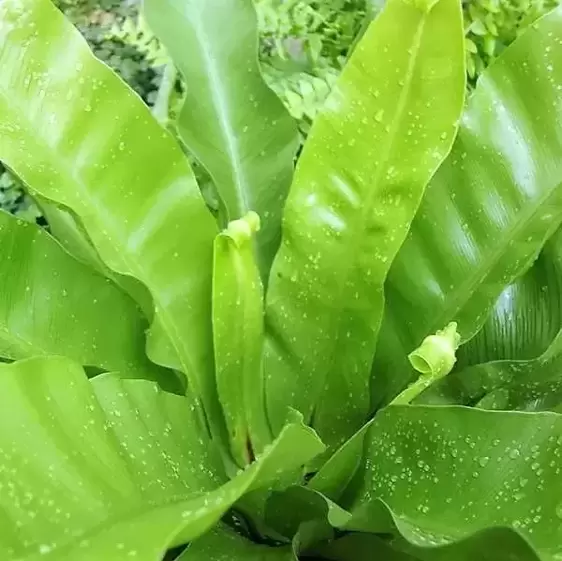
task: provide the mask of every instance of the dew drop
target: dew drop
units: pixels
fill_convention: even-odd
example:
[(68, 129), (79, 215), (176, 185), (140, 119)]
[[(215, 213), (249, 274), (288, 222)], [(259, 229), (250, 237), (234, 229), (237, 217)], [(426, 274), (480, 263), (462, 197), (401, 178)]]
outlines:
[(560, 518), (562, 519), (562, 503), (559, 503), (556, 508), (556, 515)]

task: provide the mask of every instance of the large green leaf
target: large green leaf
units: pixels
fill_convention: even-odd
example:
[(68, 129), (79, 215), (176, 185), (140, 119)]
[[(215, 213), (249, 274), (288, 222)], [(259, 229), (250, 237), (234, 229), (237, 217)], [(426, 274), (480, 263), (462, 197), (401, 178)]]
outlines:
[[(493, 356), (498, 351), (488, 344), (497, 341), (510, 360), (493, 360), (463, 368), (462, 366), (445, 378), (437, 382), (417, 398), (417, 403), (452, 403), (474, 405), (486, 398), (489, 407), (510, 409), (518, 407), (517, 402), (526, 402), (525, 397), (537, 392), (543, 394), (554, 388), (550, 384), (562, 379), (559, 374), (562, 366), (562, 328), (560, 310), (562, 267), (562, 228), (546, 243), (537, 262), (523, 278), (506, 289), (494, 310), (503, 309), (509, 312), (504, 323), (498, 322), (498, 326), (505, 325), (505, 329), (495, 330), (494, 324), (500, 315), (492, 315), (492, 323), (489, 319), (485, 326), (491, 336), (489, 340), (481, 339), (484, 352)], [(517, 359), (510, 359), (508, 348), (512, 347)], [(517, 319), (515, 330), (510, 327), (510, 320), (514, 321), (514, 315)], [(479, 357), (479, 351), (469, 355), (472, 347), (467, 354), (470, 358)], [(506, 297), (509, 293), (515, 297), (512, 303)], [(526, 360), (525, 354), (531, 354), (531, 350), (536, 353)], [(549, 300), (544, 303), (542, 294), (548, 295)], [(510, 396), (513, 387), (514, 395)]]
[(254, 543), (246, 539), (225, 527), (218, 527), (191, 544), (188, 548), (176, 561), (297, 561), (290, 546), (276, 547), (271, 547)]
[(159, 561), (167, 546), (193, 540), (216, 523), (225, 511), (244, 493), (276, 479), (279, 469), (294, 469), (324, 449), (311, 430), (298, 423), (288, 425), (271, 447), (255, 463), (227, 483), (218, 453), (203, 431), (197, 409), (191, 399), (164, 393), (152, 382), (120, 379), (114, 375), (99, 376), (89, 382), (80, 368), (66, 358), (36, 358), (0, 367), (0, 394), (5, 398), (0, 413), (0, 449), (3, 455), (0, 477), (1, 558), (7, 561), (49, 560), (96, 561), (134, 558), (140, 561)]
[[(350, 519), (351, 515), (336, 504), (307, 486), (292, 486), (285, 489), (271, 493), (267, 502), (264, 516), (267, 526), (286, 539), (293, 540), (293, 544), (300, 541), (299, 548), (300, 552), (306, 554), (319, 542), (333, 538), (334, 532), (332, 527), (343, 526)], [(306, 540), (302, 539), (306, 533)]]
[[(562, 470), (562, 416), (551, 413), (492, 412), (460, 407), (405, 407), (389, 407), (379, 413), (369, 431), (362, 474), (354, 485), (356, 497), (349, 507), (352, 517), (345, 528), (388, 533), (389, 520), (403, 539), (398, 545), (425, 559), (480, 559), (557, 560), (562, 554), (562, 488), (559, 483)], [(528, 544), (536, 550), (534, 555)]]
[(267, 87), (260, 73), (257, 60), (258, 42), (257, 20), (252, 0), (144, 0), (147, 20), (184, 76), (187, 86), (186, 99), (178, 120), (178, 132), (188, 148), (211, 174), (225, 208), (227, 221), (240, 218), (250, 211), (258, 212), (264, 224), (257, 237), (259, 262), (263, 280), (267, 281), (270, 266), (279, 244), (282, 209), (292, 177), (294, 156), (298, 145), (296, 125), (274, 93)]
[[(555, 391), (557, 386), (562, 380), (562, 330), (547, 350), (538, 358), (526, 361), (520, 360), (494, 361), (476, 365), (457, 371), (428, 389), (417, 398), (416, 403), (435, 404), (453, 404), (478, 405), (486, 408), (503, 409), (518, 408), (531, 398), (533, 392), (539, 391), (541, 395), (550, 390)], [(535, 407), (540, 408), (538, 403)]]
[(252, 247), (252, 236), (259, 227), (259, 219), (255, 213), (250, 213), (247, 217), (233, 221), (215, 240), (213, 283), (213, 330), (218, 397), (224, 412), (232, 454), (240, 466), (248, 464), (253, 454), (262, 450), (272, 440), (265, 409), (261, 362), (263, 339), (263, 290)]
[(528, 360), (538, 357), (546, 351), (562, 326), (562, 227), (547, 241), (537, 260), (528, 272), (504, 289), (495, 304), (481, 330), (469, 341), (458, 350), (458, 367), (498, 360)]
[[(386, 561), (415, 561), (419, 560), (444, 561), (473, 561), (479, 559), (486, 561), (537, 561), (537, 557), (532, 548), (513, 531), (503, 528), (495, 528), (477, 533), (462, 541), (449, 545), (444, 545), (437, 547), (423, 547), (413, 546), (403, 539), (395, 538), (391, 541), (375, 534), (361, 533), (347, 533), (344, 537), (316, 549), (322, 559), (338, 561), (371, 561), (375, 558), (380, 558)], [(493, 547), (488, 550), (487, 545), (491, 543)]]
[(64, 355), (72, 358), (80, 364), (110, 370), (133, 371), (140, 376), (154, 377), (167, 374), (147, 360), (144, 349), (146, 323), (135, 302), (122, 292), (115, 284), (71, 257), (42, 229), (0, 211), (0, 283), (2, 287), (2, 296), (0, 300), (0, 356), (11, 359), (19, 359), (40, 355)]
[(265, 368), (268, 411), (275, 431), (283, 425), (287, 403), (301, 411), (330, 445), (340, 443), (362, 425), (369, 407), (369, 374), (383, 309), (383, 284), (391, 263), (405, 237), (428, 181), (451, 147), (464, 99), (464, 60), (461, 10), (458, 0), (416, 2), (392, 0), (359, 43), (312, 128), (299, 163), (285, 210), (282, 245), (273, 267), (267, 299)]
[(482, 326), (501, 291), (530, 266), (547, 238), (555, 231), (561, 220), (562, 194), (562, 44), (559, 40), (562, 30), (562, 9), (558, 9), (538, 22), (523, 35), (482, 75), (465, 111), (453, 150), (430, 184), (409, 235), (392, 267), (385, 286), (386, 308), (374, 365), (372, 389), (374, 406), (387, 402), (407, 384), (413, 374), (406, 361), (407, 354), (419, 345), (423, 338), (455, 319), (465, 341)]
[(155, 315), (148, 342), (150, 356), (158, 363), (183, 370), (188, 376), (194, 390), (204, 401), (212, 426), (220, 421), (214, 382), (210, 312), (212, 257), (212, 242), (217, 230), (214, 220), (206, 208), (186, 158), (172, 137), (159, 126), (141, 100), (106, 66), (95, 58), (78, 32), (48, 0), (6, 0), (0, 6), (0, 159), (10, 165), (33, 192), (73, 210), (104, 263), (117, 273), (137, 278), (148, 287), (154, 300)]
[(522, 360), (534, 358), (544, 353), (562, 326), (562, 269), (558, 269), (546, 253), (542, 252), (532, 268), (525, 274), (503, 290), (491, 311), (481, 330), (469, 341), (458, 350), (458, 367), (496, 360)]
[(387, 561), (416, 561), (415, 557), (395, 550), (383, 539), (371, 534), (348, 534), (319, 549), (322, 559), (330, 559), (334, 561), (372, 561), (375, 557)]
[(362, 427), (339, 448), (328, 460), (314, 476), (310, 481), (309, 488), (322, 494), (331, 500), (336, 501), (340, 500), (350, 482), (360, 466), (364, 451), (365, 439), (368, 433), (370, 425), (375, 421), (371, 420)]
[(376, 535), (361, 533), (350, 533), (318, 549), (318, 553), (322, 559), (337, 561), (372, 561), (376, 558), (386, 561), (416, 561), (416, 558), (406, 553), (401, 552), (394, 549), (384, 540)]
[(500, 410), (541, 411), (552, 411), (562, 413), (562, 378), (560, 375), (561, 361), (558, 361), (558, 366), (556, 374), (553, 379), (541, 380), (518, 380), (506, 387), (501, 387), (487, 395), (477, 404), (478, 407), (487, 409)]

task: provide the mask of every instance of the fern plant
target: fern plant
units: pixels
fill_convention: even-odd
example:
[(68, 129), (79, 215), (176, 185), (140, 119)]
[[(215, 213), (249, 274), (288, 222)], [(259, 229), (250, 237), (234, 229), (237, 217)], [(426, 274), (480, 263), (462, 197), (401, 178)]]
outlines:
[[(7, 561), (182, 560), (367, 560), (376, 557), (409, 561), (482, 558), (497, 561), (558, 561), (562, 555), (561, 277), (562, 263), (562, 9), (551, 11), (519, 37), (490, 67), (466, 101), (465, 33), (459, 0), (390, 0), (358, 42), (312, 125), (301, 153), (297, 124), (263, 78), (259, 64), (257, 16), (251, 0), (146, 0), (144, 16), (188, 86), (171, 135), (136, 94), (92, 54), (82, 36), (48, 0), (3, 0), (0, 9), (0, 156), (45, 210), (51, 233), (1, 212), (0, 385), (0, 556)], [(210, 213), (185, 151), (189, 151), (213, 181), (219, 205)]]

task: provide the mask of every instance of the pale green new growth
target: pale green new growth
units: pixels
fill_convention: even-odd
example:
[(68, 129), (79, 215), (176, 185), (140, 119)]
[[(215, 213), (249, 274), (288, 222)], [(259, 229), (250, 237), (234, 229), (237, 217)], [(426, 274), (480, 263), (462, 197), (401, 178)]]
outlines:
[(249, 211), (245, 216), (239, 219), (231, 221), (228, 225), (223, 234), (229, 237), (239, 247), (244, 243), (250, 240), (254, 234), (260, 230), (261, 222), (258, 214), (253, 211)]
[(435, 382), (450, 373), (456, 361), (456, 351), (460, 345), (461, 337), (457, 330), (457, 322), (451, 322), (448, 326), (425, 338), (420, 346), (408, 355), (409, 362), (421, 375), (418, 380), (409, 386), (392, 401), (392, 405), (403, 404), (408, 404), (416, 397)]
[(456, 361), (456, 351), (459, 347), (461, 338), (457, 330), (457, 322), (451, 322), (445, 329), (439, 330), (433, 335), (426, 337), (420, 346), (415, 350), (409, 354), (408, 358), (412, 366), (424, 376), (430, 376), (435, 379), (445, 376), (452, 370)]

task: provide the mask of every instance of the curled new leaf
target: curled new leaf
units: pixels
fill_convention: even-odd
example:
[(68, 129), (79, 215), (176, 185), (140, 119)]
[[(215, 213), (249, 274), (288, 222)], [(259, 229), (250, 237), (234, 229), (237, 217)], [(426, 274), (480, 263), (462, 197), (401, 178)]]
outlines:
[(272, 440), (265, 410), (261, 362), (263, 338), (263, 290), (253, 251), (253, 235), (259, 230), (260, 220), (256, 213), (250, 212), (243, 218), (230, 222), (227, 228), (215, 238), (214, 248), (213, 295), (213, 329), (218, 397), (224, 411), (232, 455), (237, 463), (242, 466), (248, 464), (255, 453), (260, 451)]
[(451, 322), (445, 329), (437, 331), (436, 334), (426, 337), (420, 346), (414, 351), (407, 356), (413, 367), (424, 376), (432, 378), (435, 380), (447, 375), (452, 369), (456, 361), (456, 352), (460, 343), (461, 337), (457, 330), (457, 323)]
[(452, 369), (456, 361), (456, 351), (460, 343), (461, 338), (457, 331), (457, 324), (453, 321), (445, 329), (437, 331), (436, 334), (426, 337), (418, 349), (408, 355), (411, 364), (421, 374), (416, 382), (410, 385), (390, 403), (394, 405), (410, 403), (413, 399), (437, 381), (447, 375)]

